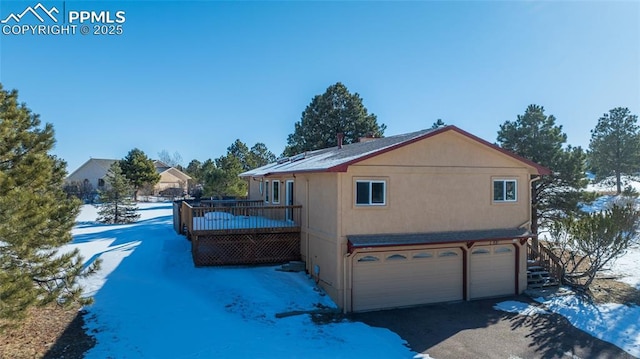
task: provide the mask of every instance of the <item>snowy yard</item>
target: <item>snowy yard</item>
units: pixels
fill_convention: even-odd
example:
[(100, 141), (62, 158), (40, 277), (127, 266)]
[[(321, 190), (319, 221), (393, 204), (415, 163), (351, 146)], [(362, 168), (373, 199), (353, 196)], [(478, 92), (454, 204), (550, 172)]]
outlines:
[[(315, 324), (307, 314), (276, 318), (277, 313), (312, 310), (320, 306), (336, 307), (332, 301), (315, 287), (305, 274), (276, 271), (274, 266), (250, 267), (220, 267), (194, 268), (188, 240), (172, 231), (171, 203), (140, 204), (141, 220), (131, 225), (95, 225), (96, 209), (90, 206), (84, 206), (75, 229), (72, 247), (79, 248), (87, 263), (100, 257), (103, 261), (100, 272), (83, 283), (89, 295), (95, 296), (95, 304), (86, 308), (88, 313), (85, 318), (88, 331), (97, 338), (97, 345), (87, 353), (86, 358), (159, 358), (259, 357), (264, 358), (303, 357), (309, 358), (370, 357), (399, 358), (428, 357), (411, 351), (404, 340), (390, 330), (371, 327), (363, 323), (343, 321), (339, 323)], [(553, 312), (563, 315), (575, 326), (595, 336), (618, 346), (634, 356), (640, 357), (640, 307), (613, 304), (595, 305), (583, 302), (572, 294), (546, 300), (539, 298), (540, 308), (513, 301), (500, 302), (495, 309), (529, 315)], [(640, 248), (634, 248), (614, 265), (611, 271), (622, 276), (622, 281), (640, 289)]]
[(276, 271), (274, 266), (252, 267), (226, 267), (194, 268), (188, 240), (172, 231), (171, 203), (140, 204), (142, 217), (138, 223), (127, 225), (101, 225), (92, 223), (96, 217), (95, 208), (85, 205), (74, 230), (74, 243), (70, 246), (79, 248), (86, 260), (91, 261), (98, 257), (103, 260), (101, 272), (84, 283), (88, 294), (95, 296), (95, 304), (87, 308), (87, 330), (97, 338), (97, 345), (87, 353), (86, 358), (203, 358), (236, 357), (282, 358), (293, 357), (317, 358), (362, 357), (411, 358), (415, 355), (398, 335), (386, 329), (374, 328), (361, 323), (344, 322), (316, 325), (307, 314), (278, 319), (275, 315), (282, 312), (312, 310), (318, 305), (336, 307), (330, 299), (314, 288), (314, 283), (303, 274)]
[[(640, 307), (633, 305), (625, 305), (612, 303), (599, 305), (586, 302), (575, 295), (565, 295), (547, 299), (543, 298), (536, 299), (547, 311), (557, 313), (567, 318), (572, 325), (598, 338), (616, 345), (635, 357), (640, 357)], [(640, 246), (637, 244), (628, 250), (626, 254), (611, 264), (606, 274), (618, 278), (622, 282), (640, 290)], [(497, 304), (496, 309), (528, 315), (535, 314), (546, 314), (545, 310), (536, 307), (532, 307), (525, 303), (509, 301)], [(593, 204), (582, 210), (597, 211), (604, 209), (615, 197), (610, 195), (599, 197)], [(615, 191), (611, 186), (593, 185), (588, 190), (607, 191)], [(636, 190), (640, 189), (640, 184), (636, 182), (629, 182)]]

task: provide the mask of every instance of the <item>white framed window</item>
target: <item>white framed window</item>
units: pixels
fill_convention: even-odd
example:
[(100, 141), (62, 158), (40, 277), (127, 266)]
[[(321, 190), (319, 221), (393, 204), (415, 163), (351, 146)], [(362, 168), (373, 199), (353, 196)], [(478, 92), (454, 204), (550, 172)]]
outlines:
[(355, 204), (359, 206), (372, 205), (382, 206), (386, 204), (386, 182), (379, 180), (357, 180), (355, 188)]
[(269, 202), (269, 180), (265, 181), (264, 189), (264, 193), (265, 197), (264, 198), (265, 202)]
[(275, 180), (273, 181), (272, 182), (272, 203), (275, 204), (279, 204), (280, 202), (280, 182)]
[(493, 179), (493, 202), (517, 202), (517, 181), (514, 179)]
[(259, 192), (262, 196), (264, 189), (264, 181), (261, 179), (259, 182)]

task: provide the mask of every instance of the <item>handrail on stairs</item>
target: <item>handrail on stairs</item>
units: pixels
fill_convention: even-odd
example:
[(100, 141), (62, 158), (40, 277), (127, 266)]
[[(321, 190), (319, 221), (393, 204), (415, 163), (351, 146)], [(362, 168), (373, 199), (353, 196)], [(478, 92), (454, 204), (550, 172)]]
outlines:
[(553, 253), (548, 247), (544, 245), (542, 241), (529, 241), (527, 248), (528, 260), (536, 262), (548, 272), (553, 277), (561, 283), (564, 283), (564, 269), (558, 256)]

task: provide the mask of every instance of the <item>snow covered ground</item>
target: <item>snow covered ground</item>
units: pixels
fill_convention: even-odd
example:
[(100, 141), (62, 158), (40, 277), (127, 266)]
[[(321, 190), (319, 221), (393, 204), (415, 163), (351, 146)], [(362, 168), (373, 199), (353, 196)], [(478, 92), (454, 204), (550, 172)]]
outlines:
[(74, 230), (74, 241), (70, 247), (79, 249), (88, 264), (97, 258), (102, 258), (102, 269), (83, 283), (89, 295), (95, 296), (95, 303), (87, 308), (86, 325), (97, 340), (96, 346), (86, 354), (86, 358), (206, 358), (233, 357), (282, 358), (351, 358), (360, 357), (411, 358), (415, 355), (398, 335), (386, 329), (374, 328), (358, 322), (315, 324), (309, 315), (296, 315), (278, 319), (276, 313), (317, 309), (318, 305), (335, 307), (334, 303), (320, 291), (314, 289), (314, 284), (305, 274), (276, 271), (274, 266), (250, 267), (194, 268), (188, 240), (173, 232), (170, 203), (140, 204), (141, 219), (133, 225), (102, 225), (93, 223), (97, 216), (95, 207), (84, 206)]
[[(609, 177), (599, 182), (592, 182), (587, 186), (586, 190), (601, 193), (616, 193), (615, 177)], [(626, 186), (630, 186), (637, 191), (640, 192), (640, 179), (637, 177), (623, 175), (621, 178), (621, 182), (623, 190)], [(594, 176), (589, 176), (590, 180), (594, 180)]]
[[(567, 318), (574, 326), (598, 338), (614, 344), (636, 357), (640, 357), (640, 307), (610, 303), (597, 305), (587, 302), (576, 295), (562, 295), (547, 299), (543, 298), (536, 299), (545, 309), (537, 308), (521, 302), (509, 301), (502, 302), (496, 305), (496, 309), (528, 315), (537, 314), (544, 314), (548, 311), (560, 314)], [(622, 257), (613, 262), (606, 274), (615, 276), (622, 282), (626, 283), (640, 290), (640, 245), (636, 244)], [(599, 198), (592, 204), (582, 210), (591, 211), (598, 211), (603, 209), (616, 198), (610, 195), (606, 195)], [(638, 182), (631, 182), (635, 189), (640, 189)], [(596, 189), (602, 190), (602, 186)]]
[[(126, 225), (103, 225), (94, 223), (98, 213), (93, 206), (84, 206), (73, 232), (75, 241), (68, 247), (79, 249), (88, 264), (98, 258), (102, 259), (102, 269), (83, 283), (88, 294), (95, 296), (95, 303), (87, 308), (86, 325), (97, 340), (96, 346), (86, 354), (86, 358), (195, 358), (240, 357), (278, 358), (297, 357), (316, 358), (339, 357), (430, 358), (427, 354), (415, 354), (399, 336), (388, 330), (351, 322), (317, 324), (306, 314), (276, 319), (276, 313), (311, 310), (319, 306), (335, 307), (334, 303), (313, 285), (304, 273), (277, 272), (275, 266), (194, 268), (188, 240), (172, 231), (171, 203), (140, 204), (141, 218), (137, 223)], [(572, 295), (547, 299), (539, 298), (540, 308), (516, 301), (507, 301), (497, 304), (496, 309), (530, 315), (552, 312), (562, 314), (575, 326), (597, 337), (617, 345), (632, 355), (640, 357), (640, 307), (613, 304), (595, 305), (587, 303)], [(612, 273), (621, 276), (621, 280), (640, 289), (640, 248), (635, 247), (611, 267)]]

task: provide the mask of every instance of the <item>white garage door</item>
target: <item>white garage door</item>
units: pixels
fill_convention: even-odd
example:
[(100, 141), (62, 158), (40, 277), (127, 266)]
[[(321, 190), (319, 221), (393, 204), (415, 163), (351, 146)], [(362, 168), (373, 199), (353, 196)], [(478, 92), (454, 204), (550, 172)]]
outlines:
[(461, 300), (463, 296), (463, 270), (461, 249), (457, 248), (443, 249), (417, 250), (407, 251), (394, 251), (356, 254), (353, 261), (352, 304), (354, 311), (360, 311), (416, 305), (421, 304)]
[(471, 299), (514, 294), (515, 294), (515, 250), (514, 245), (479, 246), (473, 247), (470, 251), (470, 291), (469, 295)]

